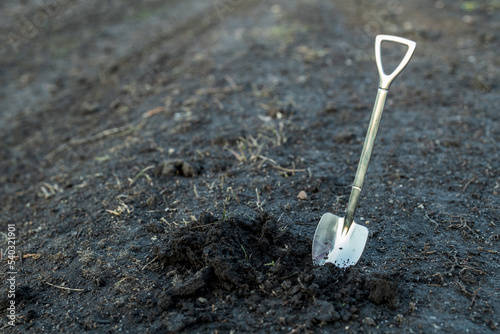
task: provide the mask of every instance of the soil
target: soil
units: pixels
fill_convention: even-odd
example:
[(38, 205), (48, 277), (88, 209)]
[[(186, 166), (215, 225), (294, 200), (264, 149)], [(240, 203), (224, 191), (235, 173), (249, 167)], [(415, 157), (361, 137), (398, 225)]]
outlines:
[[(108, 333), (250, 333), (488, 333), (498, 331), (500, 303), (500, 214), (500, 112), (498, 101), (500, 90), (500, 7), (497, 1), (352, 1), (186, 1), (3, 1), (0, 5), (0, 75), (1, 85), (0, 216), (2, 259), (2, 333), (83, 332)], [(358, 264), (346, 269), (312, 264), (311, 247), (314, 231), (323, 213), (344, 214), (379, 81), (372, 46), (378, 33), (402, 36), (418, 42), (414, 58), (391, 87), (355, 219), (370, 230), (367, 246)], [(388, 71), (401, 59), (401, 49), (383, 48)], [(8, 308), (15, 301), (15, 326), (9, 325)], [(15, 280), (15, 298), (8, 295), (12, 275)], [(12, 239), (15, 243), (15, 256), (7, 256)]]

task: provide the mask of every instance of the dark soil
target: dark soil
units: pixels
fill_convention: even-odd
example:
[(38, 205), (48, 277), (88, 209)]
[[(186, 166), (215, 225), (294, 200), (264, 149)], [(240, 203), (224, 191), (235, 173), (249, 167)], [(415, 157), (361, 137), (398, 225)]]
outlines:
[[(350, 320), (359, 320), (360, 310), (367, 301), (393, 309), (397, 302), (396, 283), (387, 278), (368, 275), (358, 268), (344, 271), (329, 264), (326, 268), (310, 268), (310, 242), (305, 242), (276, 222), (276, 218), (261, 214), (255, 218), (231, 218), (220, 220), (205, 212), (198, 221), (165, 236), (163, 242), (154, 249), (158, 259), (162, 266), (162, 271), (167, 273), (169, 287), (159, 298), (159, 307), (165, 311), (176, 309), (170, 316), (172, 321), (165, 324), (167, 331), (177, 331), (196, 324), (199, 331), (256, 331), (262, 328), (277, 332), (318, 327), (334, 322), (340, 328)], [(258, 317), (258, 323), (249, 322), (240, 316), (250, 313)]]
[[(500, 194), (500, 83), (500, 9), (498, 1), (272, 1), (55, 1), (49, 2), (5, 0), (0, 5), (0, 75), (2, 112), (0, 116), (0, 221), (4, 292), (0, 297), (2, 320), (0, 330), (7, 333), (86, 332), (160, 333), (167, 332), (212, 333), (274, 332), (293, 333), (486, 333), (498, 331), (500, 303)], [(344, 214), (379, 80), (373, 53), (374, 38), (381, 32), (416, 40), (418, 49), (409, 65), (391, 87), (355, 220), (371, 231), (365, 251), (358, 265), (342, 270), (330, 265), (314, 267), (311, 257), (311, 240), (322, 213)], [(8, 259), (8, 225), (15, 226), (16, 256)], [(8, 296), (9, 263), (15, 259), (15, 299)], [(395, 64), (401, 57), (400, 49), (384, 49), (384, 63)], [(15, 326), (9, 326), (7, 308), (14, 299), (16, 308)]]

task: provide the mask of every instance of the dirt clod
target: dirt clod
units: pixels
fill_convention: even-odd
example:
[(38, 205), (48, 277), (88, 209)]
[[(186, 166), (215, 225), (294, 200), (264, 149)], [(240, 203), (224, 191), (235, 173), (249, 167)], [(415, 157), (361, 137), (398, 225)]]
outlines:
[(180, 175), (186, 177), (192, 177), (196, 175), (196, 170), (191, 164), (186, 162), (182, 160), (168, 160), (163, 162), (159, 165), (157, 169), (157, 173), (164, 176), (169, 175)]
[(384, 305), (390, 308), (395, 308), (397, 302), (396, 293), (396, 285), (392, 282), (387, 279), (381, 278), (369, 282), (370, 288), (369, 300), (377, 304)]
[(337, 143), (350, 143), (356, 136), (356, 135), (352, 130), (346, 129), (334, 135), (333, 140)]

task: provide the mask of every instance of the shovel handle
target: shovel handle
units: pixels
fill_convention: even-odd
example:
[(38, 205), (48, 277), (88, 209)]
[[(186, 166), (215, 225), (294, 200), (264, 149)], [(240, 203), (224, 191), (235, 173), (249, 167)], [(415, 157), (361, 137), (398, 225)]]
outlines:
[[(375, 43), (375, 53), (377, 65), (380, 77), (379, 86), (369, 125), (355, 177), (347, 207), (344, 225), (344, 232), (346, 234), (353, 221), (367, 169), (372, 152), (379, 125), (384, 107), (389, 87), (392, 82), (408, 63), (416, 47), (416, 43), (410, 40), (399, 37), (384, 35), (377, 35)], [(403, 59), (396, 69), (391, 74), (387, 75), (384, 71), (381, 60), (380, 46), (383, 41), (389, 41), (402, 44), (407, 45), (408, 49)]]
[[(379, 84), (379, 88), (385, 89), (387, 90), (392, 82), (398, 75), (406, 66), (409, 62), (414, 52), (416, 46), (416, 42), (400, 37), (393, 36), (387, 35), (377, 35), (375, 42), (375, 57), (380, 79)], [(381, 44), (385, 41), (392, 42), (404, 45), (406, 45), (408, 48), (404, 57), (400, 63), (396, 68), (391, 74), (386, 74), (383, 67), (381, 56)]]

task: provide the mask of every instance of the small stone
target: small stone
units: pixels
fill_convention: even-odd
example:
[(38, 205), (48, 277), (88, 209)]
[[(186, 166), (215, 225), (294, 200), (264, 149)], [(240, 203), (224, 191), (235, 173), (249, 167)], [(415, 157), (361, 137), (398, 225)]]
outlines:
[(362, 321), (367, 325), (375, 327), (376, 325), (376, 323), (374, 319), (369, 317), (367, 317)]
[(418, 209), (422, 209), (423, 210), (425, 208), (423, 204), (419, 204), (418, 207)]
[(306, 192), (302, 190), (303, 191), (300, 191), (297, 197), (301, 200), (303, 200), (307, 199), (308, 196)]
[(324, 113), (336, 113), (340, 110), (339, 109), (336, 104), (332, 103), (334, 102), (329, 102), (324, 111), (326, 112)]
[(191, 164), (184, 162), (182, 164), (181, 171), (183, 176), (188, 177), (192, 177), (196, 175), (196, 173), (195, 169)]
[(356, 135), (353, 131), (347, 129), (343, 131), (342, 131), (334, 136), (333, 138), (334, 142), (339, 143), (349, 143), (353, 141), (355, 139)]

